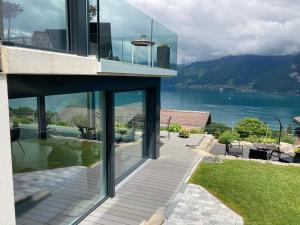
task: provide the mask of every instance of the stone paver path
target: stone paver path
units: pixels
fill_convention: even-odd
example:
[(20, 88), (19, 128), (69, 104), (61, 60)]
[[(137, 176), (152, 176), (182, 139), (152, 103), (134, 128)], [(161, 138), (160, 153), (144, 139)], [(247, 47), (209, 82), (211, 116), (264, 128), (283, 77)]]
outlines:
[(191, 184), (188, 184), (182, 194), (179, 193), (180, 196), (174, 211), (164, 225), (243, 225), (243, 221), (242, 217), (237, 214), (227, 207), (221, 202), (200, 186)]

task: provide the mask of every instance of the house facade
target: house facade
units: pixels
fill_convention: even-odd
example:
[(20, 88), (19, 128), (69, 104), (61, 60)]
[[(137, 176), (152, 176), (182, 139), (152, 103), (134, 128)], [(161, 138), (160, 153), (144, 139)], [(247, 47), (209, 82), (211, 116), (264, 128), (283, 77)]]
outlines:
[(10, 225), (19, 224), (25, 225), (40, 224), (77, 224), (108, 198), (114, 197), (117, 185), (135, 170), (149, 159), (157, 159), (159, 155), (160, 105), (160, 83), (162, 78), (177, 75), (176, 67), (177, 57), (177, 35), (164, 26), (135, 8), (124, 0), (0, 0), (1, 69), (0, 78), (0, 188), (0, 224)]

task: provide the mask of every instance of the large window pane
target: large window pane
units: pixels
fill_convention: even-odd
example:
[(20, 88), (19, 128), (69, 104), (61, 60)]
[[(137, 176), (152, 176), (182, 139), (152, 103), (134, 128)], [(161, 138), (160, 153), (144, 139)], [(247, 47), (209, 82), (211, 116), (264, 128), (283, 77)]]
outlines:
[(66, 50), (67, 48), (67, 25), (66, 0), (25, 0), (7, 0), (3, 2), (4, 35), (5, 41), (13, 42), (19, 44), (29, 45), (40, 48)]
[[(14, 188), (17, 223), (29, 225), (38, 222), (42, 224), (67, 224), (73, 222), (106, 195), (104, 165), (105, 159), (104, 142), (105, 136), (102, 92), (92, 92), (88, 93), (78, 93), (45, 97), (45, 117), (37, 112), (43, 112), (43, 103), (37, 104), (35, 98), (10, 101), (11, 123), (12, 129), (20, 129), (20, 136), (12, 141), (12, 145), (14, 180)], [(36, 116), (40, 124), (46, 123), (46, 136), (40, 138), (38, 126)]]
[(134, 91), (132, 92), (124, 92), (115, 94), (115, 157), (115, 178), (118, 179), (136, 165), (143, 159), (144, 155), (143, 153), (145, 141), (145, 91)]

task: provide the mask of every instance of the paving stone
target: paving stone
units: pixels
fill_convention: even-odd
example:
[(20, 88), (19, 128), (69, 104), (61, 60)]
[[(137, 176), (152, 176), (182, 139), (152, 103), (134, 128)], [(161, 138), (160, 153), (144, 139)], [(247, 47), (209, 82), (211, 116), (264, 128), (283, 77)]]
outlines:
[(185, 190), (178, 201), (175, 209), (171, 215), (165, 223), (165, 225), (223, 225), (244, 225), (242, 217), (237, 214), (227, 207), (221, 202), (202, 187), (197, 185), (190, 184), (186, 186)]

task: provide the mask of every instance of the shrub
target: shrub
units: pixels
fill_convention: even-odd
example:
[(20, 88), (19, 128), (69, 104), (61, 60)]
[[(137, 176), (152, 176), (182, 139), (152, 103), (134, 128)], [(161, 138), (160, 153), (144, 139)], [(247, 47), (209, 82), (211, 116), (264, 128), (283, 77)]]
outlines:
[(289, 143), (290, 144), (294, 144), (295, 142), (295, 137), (291, 135), (285, 134), (283, 134), (281, 138), (281, 142)]
[(92, 143), (87, 141), (83, 142), (82, 142), (81, 146), (82, 152), (81, 156), (82, 160), (82, 165), (85, 166), (90, 166), (100, 160), (98, 156), (97, 155), (93, 153)]
[(298, 147), (295, 149), (295, 153), (300, 154), (300, 147)]
[(251, 143), (260, 143), (260, 138), (258, 136), (254, 135), (251, 135), (247, 137), (242, 139), (244, 140)]
[(16, 116), (13, 120), (13, 123), (16, 124), (30, 124), (32, 123), (32, 119), (29, 118), (25, 116), (18, 116), (17, 118)]
[(277, 141), (277, 140), (273, 138), (263, 137), (262, 139), (261, 137), (259, 141), (262, 143), (268, 143), (266, 144), (272, 143), (276, 143)]
[(56, 122), (56, 125), (59, 126), (69, 126), (69, 124), (67, 122), (60, 120)]
[(211, 134), (216, 138), (219, 138), (220, 135), (226, 131), (228, 131), (232, 129), (224, 124), (214, 122), (210, 124), (205, 127), (204, 132), (208, 132), (206, 133)]
[(232, 131), (228, 131), (230, 130), (223, 132), (219, 137), (219, 143), (225, 144), (227, 143), (231, 143), (232, 141), (239, 140), (240, 138), (239, 134), (235, 133), (237, 132)]
[(194, 128), (190, 130), (190, 133), (193, 134), (202, 134), (203, 133), (203, 129), (201, 128)]
[(181, 125), (177, 123), (172, 123), (174, 124), (170, 124), (169, 129), (170, 132), (178, 133), (179, 132), (182, 130), (182, 126)]
[(239, 134), (241, 138), (246, 138), (250, 136), (255, 136), (260, 137), (265, 135), (267, 130), (267, 127), (263, 122), (256, 118), (246, 118), (240, 121), (239, 121), (235, 128), (235, 131)]
[(160, 127), (160, 131), (168, 131), (168, 128), (166, 127)]
[(190, 131), (186, 129), (182, 129), (179, 133), (179, 137), (184, 138), (189, 138), (190, 134)]
[(69, 146), (66, 144), (62, 145), (54, 144), (52, 148), (52, 150), (49, 154), (47, 158), (48, 166), (51, 169), (60, 168), (78, 165), (78, 156), (74, 151), (70, 150), (71, 146)]

